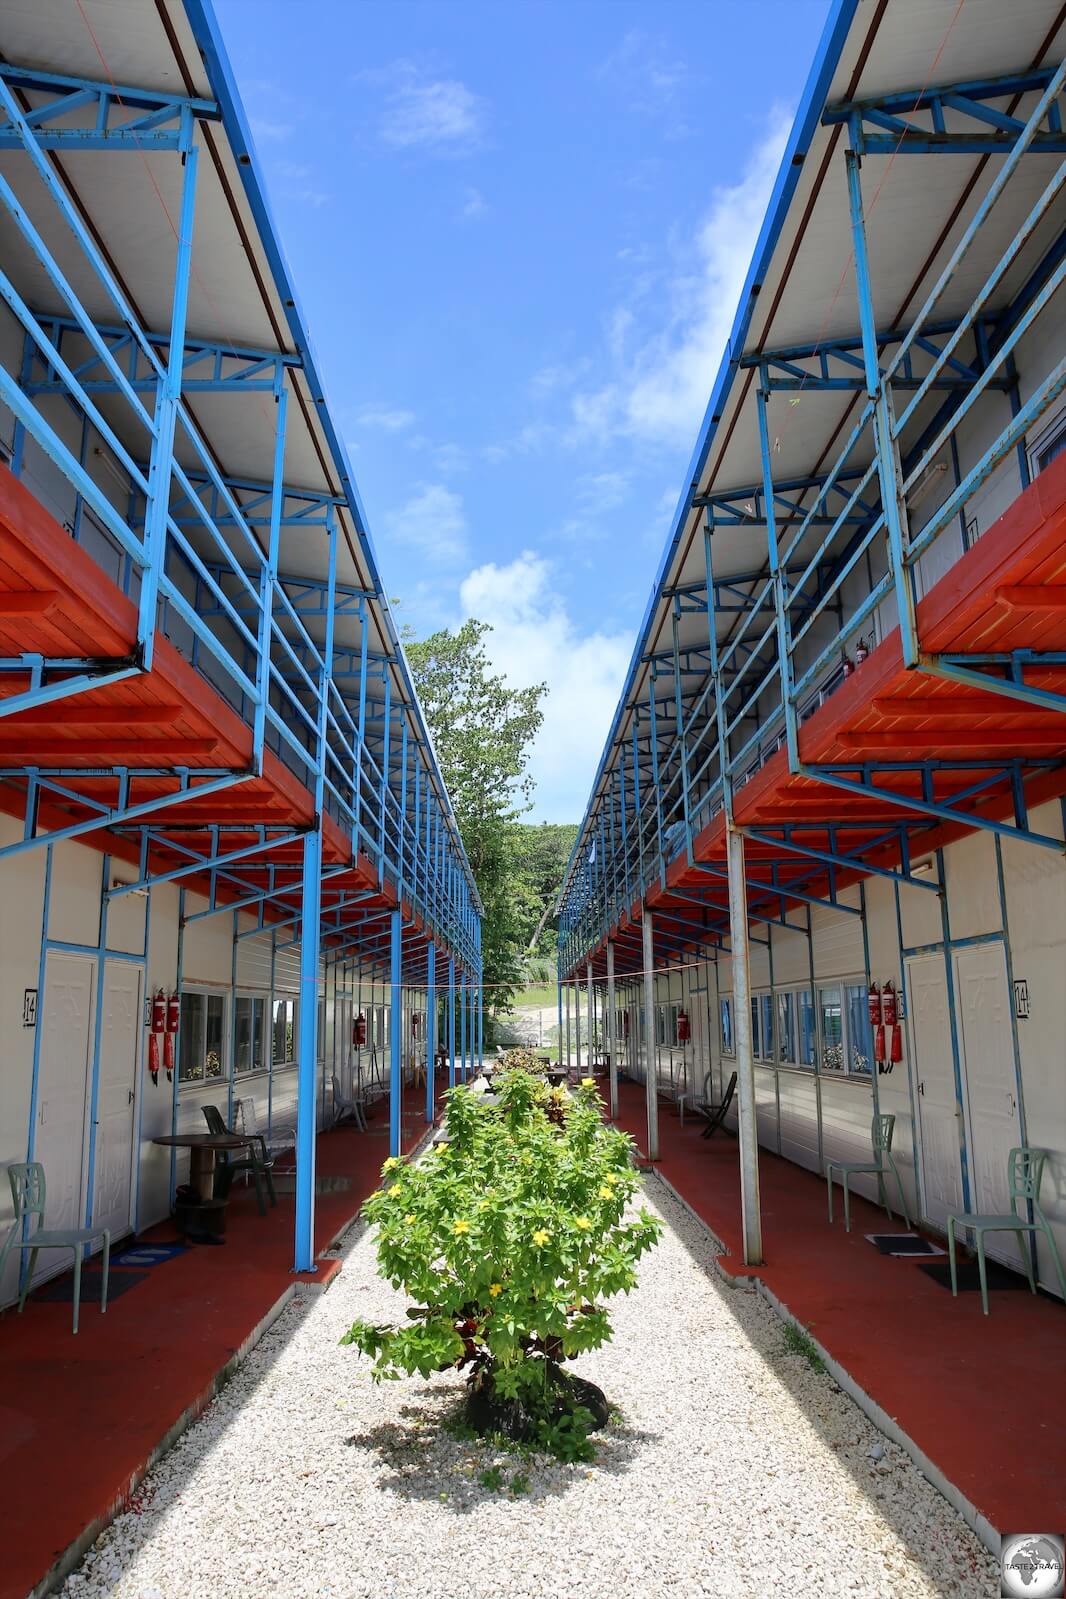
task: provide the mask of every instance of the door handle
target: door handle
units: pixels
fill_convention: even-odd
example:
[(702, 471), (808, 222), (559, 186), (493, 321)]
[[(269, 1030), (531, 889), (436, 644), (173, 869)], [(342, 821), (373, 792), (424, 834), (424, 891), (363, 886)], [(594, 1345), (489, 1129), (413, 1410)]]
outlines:
[(920, 1095), (924, 1096), (925, 1089), (924, 1082), (919, 1082), (917, 1086), (917, 1090)]
[(128, 1092), (128, 1102), (131, 1106), (134, 1102), (135, 1097), (134, 1092), (131, 1088)]

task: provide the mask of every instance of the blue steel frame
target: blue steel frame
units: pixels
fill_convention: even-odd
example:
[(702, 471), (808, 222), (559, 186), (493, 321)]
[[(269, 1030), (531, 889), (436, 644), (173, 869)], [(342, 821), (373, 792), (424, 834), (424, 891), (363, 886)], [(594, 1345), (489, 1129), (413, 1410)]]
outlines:
[[(187, 11), (216, 93), (202, 100), (0, 63), (0, 149), (20, 150), (65, 228), (65, 243), (111, 308), (107, 320), (90, 314), (71, 284), (72, 274), (33, 223), (9, 180), (0, 176), (0, 210), (41, 273), (56, 304), (46, 312), (29, 305), (0, 266), (0, 295), (24, 332), (20, 370), (0, 369), (0, 397), (14, 415), (13, 473), (21, 477), (30, 437), (72, 486), (75, 506), (68, 530), (77, 541), (91, 528), (117, 556), (121, 587), (138, 605), (136, 645), (127, 659), (23, 654), (0, 660), (0, 676), (29, 683), (0, 698), (0, 717), (36, 710), (152, 671), (159, 634), (170, 637), (228, 699), (251, 731), (251, 756), (246, 768), (191, 766), (169, 757), (139, 758), (133, 739), (128, 763), (93, 767), (91, 777), (114, 779), (113, 799), (84, 786), (84, 769), (35, 759), (7, 763), (0, 776), (22, 789), (25, 819), (21, 838), (0, 851), (0, 859), (53, 844), (107, 830), (137, 844), (135, 881), (104, 888), (104, 928), (109, 901), (165, 881), (206, 883), (207, 907), (186, 917), (182, 893), (182, 925), (218, 914), (234, 913), (236, 937), (288, 927), (301, 948), (295, 1268), (313, 1269), (315, 1105), (318, 1005), (323, 960), (378, 959), (377, 929), (388, 916), (393, 1017), (391, 1152), (398, 1154), (403, 932), (414, 928), (427, 947), (427, 976), (433, 994), (437, 944), (460, 969), (464, 997), (481, 983), (480, 902), (388, 608), (351, 470), (328, 410), (265, 201), (243, 114), (213, 15), (204, 0), (187, 0)], [(289, 320), (296, 353), (253, 349), (192, 337), (186, 329), (193, 258), (200, 125), (220, 122), (229, 138)], [(170, 152), (181, 165), (169, 326), (144, 328), (47, 156), (56, 150)], [(269, 396), (273, 413), (273, 477), (262, 483), (226, 476), (186, 402), (197, 393)], [(205, 807), (263, 776), (271, 753), (296, 773), (314, 800), (311, 824), (257, 824), (203, 819)], [(344, 491), (339, 496), (309, 490), (285, 478), (287, 411), (297, 376), (308, 385)], [(366, 892), (338, 892), (330, 883), (350, 867), (323, 863), (325, 818), (345, 837), (353, 866), (363, 857), (396, 908), (374, 914)], [(352, 517), (371, 588), (337, 583), (337, 547), (342, 513)], [(317, 541), (324, 578), (280, 569), (281, 538), (287, 528)], [(80, 447), (71, 449), (42, 406), (58, 397), (80, 420)], [(46, 830), (41, 807), (62, 803), (78, 819)], [(372, 622), (388, 645), (384, 654), (367, 647)], [(237, 910), (255, 915), (255, 925), (236, 935)], [(355, 631), (356, 643), (335, 638), (339, 621)], [(431, 1071), (426, 1114), (433, 1115)]]
[[(694, 867), (693, 836), (722, 810), (732, 825), (733, 793), (780, 747), (787, 751), (789, 772), (818, 782), (811, 811), (743, 831), (750, 843), (746, 874), (752, 919), (783, 923), (790, 902), (839, 908), (837, 878), (873, 874), (937, 893), (937, 884), (912, 873), (914, 846), (938, 822), (957, 822), (1061, 852), (1062, 841), (1029, 826), (1026, 780), (1061, 765), (1061, 756), (957, 759), (861, 757), (849, 763), (807, 763), (799, 755), (799, 727), (839, 682), (839, 660), (886, 600), (897, 603), (904, 664), (911, 670), (1040, 710), (1066, 711), (1066, 697), (1032, 680), (1040, 668), (1065, 664), (1062, 652), (936, 654), (923, 645), (917, 621), (916, 566), (946, 528), (958, 525), (967, 548), (966, 505), (999, 464), (1014, 452), (1023, 488), (1030, 482), (1024, 437), (1066, 388), (1066, 359), (1059, 359), (1021, 401), (1014, 358), (1019, 342), (1036, 324), (1066, 275), (1066, 230), (1060, 232), (1006, 310), (990, 310), (997, 289), (1037, 229), (1061, 201), (1066, 161), (1060, 161), (961, 317), (934, 319), (937, 308), (1026, 153), (1066, 154), (1059, 105), (1066, 65), (824, 109), (825, 86), (855, 7), (843, 3), (834, 9), (782, 169), (728, 350), (742, 350), (754, 300), (787, 209), (789, 183), (819, 120), (846, 128), (845, 168), (856, 277), (858, 330), (854, 335), (737, 356), (726, 354), (688, 482), (699, 485), (729, 385), (744, 366), (755, 369), (762, 481), (738, 489), (684, 494), (560, 897), (559, 977), (574, 973), (655, 884), (671, 899), (703, 904), (704, 929), (678, 917), (676, 939), (657, 937), (657, 960), (702, 942), (727, 947), (726, 869), (700, 865), (701, 873), (721, 884), (703, 899), (667, 888), (667, 868), (681, 858)], [(905, 326), (879, 327), (871, 287), (861, 181), (864, 155), (996, 152), (1003, 160), (923, 303)], [(770, 408), (777, 393), (792, 404), (801, 391), (854, 390), (861, 403), (830, 468), (806, 478), (775, 479)], [(965, 474), (959, 469), (957, 430), (987, 390), (1007, 396), (1011, 416)], [(749, 524), (766, 530), (766, 563), (740, 575), (714, 570), (714, 530)], [(703, 509), (704, 579), (670, 588), (666, 576), (691, 507)], [(956, 480), (918, 533), (909, 526), (907, 500), (947, 445)], [(652, 617), (663, 599), (670, 603), (671, 647), (646, 650)], [(693, 611), (708, 616), (706, 644), (679, 643), (679, 621)], [(968, 808), (993, 793), (1008, 796), (1014, 814), (1003, 821)], [(1037, 98), (1024, 120), (996, 104), (1022, 94)], [(878, 807), (875, 822), (842, 808), (859, 800)], [(871, 577), (858, 603), (852, 596), (861, 562)], [(916, 409), (932, 395), (939, 403), (918, 429)], [(633, 680), (646, 668), (647, 699), (636, 697)], [(715, 625), (722, 616), (737, 618), (724, 642)]]

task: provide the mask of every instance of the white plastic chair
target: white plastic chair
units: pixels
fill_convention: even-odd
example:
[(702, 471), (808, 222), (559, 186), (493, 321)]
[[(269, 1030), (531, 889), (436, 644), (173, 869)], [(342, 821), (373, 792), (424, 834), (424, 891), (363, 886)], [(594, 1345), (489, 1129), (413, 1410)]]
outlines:
[[(14, 1249), (20, 1252), (30, 1251), (29, 1267), (24, 1279), (18, 1305), (19, 1314), (23, 1311), (39, 1251), (43, 1249), (70, 1248), (74, 1256), (73, 1332), (78, 1333), (82, 1261), (85, 1253), (96, 1240), (102, 1240), (102, 1273), (101, 1314), (106, 1313), (110, 1249), (110, 1231), (105, 1228), (71, 1229), (44, 1229), (46, 1187), (44, 1167), (38, 1162), (11, 1164), (8, 1173), (14, 1206), (15, 1220), (0, 1250), (0, 1277), (9, 1253)], [(24, 1219), (38, 1216), (37, 1225), (24, 1239), (21, 1235)]]
[(362, 1097), (350, 1098), (343, 1094), (339, 1079), (334, 1072), (332, 1078), (333, 1106), (334, 1118), (333, 1125), (336, 1126), (347, 1117), (354, 1121), (358, 1129), (364, 1132), (368, 1131), (365, 1115), (365, 1102)]
[(285, 1154), (295, 1147), (296, 1133), (295, 1126), (272, 1123), (269, 1135), (263, 1132), (258, 1125), (255, 1101), (250, 1097), (237, 1100), (234, 1107), (236, 1120), (241, 1132), (260, 1141), (265, 1150), (265, 1156), (272, 1161), (280, 1154)]

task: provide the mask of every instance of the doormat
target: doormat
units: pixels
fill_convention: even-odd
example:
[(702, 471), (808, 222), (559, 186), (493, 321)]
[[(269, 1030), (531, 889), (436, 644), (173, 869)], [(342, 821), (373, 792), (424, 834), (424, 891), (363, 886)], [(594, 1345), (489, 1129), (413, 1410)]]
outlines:
[[(338, 1175), (316, 1176), (315, 1187), (316, 1195), (348, 1191), (352, 1185), (350, 1178)], [(296, 1175), (282, 1175), (274, 1177), (274, 1184), (276, 1191), (284, 1193), (296, 1193)]]
[(111, 1257), (111, 1268), (142, 1267), (146, 1269), (162, 1264), (186, 1251), (186, 1246), (179, 1244), (142, 1244), (129, 1246)]
[[(73, 1303), (74, 1278), (72, 1273), (67, 1273), (33, 1290), (30, 1296), (31, 1301), (41, 1303)], [(108, 1293), (108, 1304), (144, 1280), (149, 1274), (145, 1271), (125, 1270), (115, 1274), (109, 1274)], [(102, 1271), (98, 1269), (87, 1269), (82, 1272), (80, 1301), (83, 1306), (94, 1302), (99, 1305), (102, 1283)]]
[(946, 1254), (943, 1249), (914, 1233), (900, 1234), (874, 1234), (864, 1235), (869, 1242), (875, 1246), (882, 1255), (897, 1257), (932, 1256)]
[[(1023, 1290), (1029, 1293), (1029, 1285), (1025, 1276), (987, 1259), (986, 1264), (988, 1290)], [(958, 1288), (960, 1292), (980, 1292), (979, 1270), (976, 1263), (968, 1264), (959, 1263), (957, 1270)], [(925, 1265), (918, 1268), (937, 1283), (951, 1292), (950, 1266), (946, 1265)]]

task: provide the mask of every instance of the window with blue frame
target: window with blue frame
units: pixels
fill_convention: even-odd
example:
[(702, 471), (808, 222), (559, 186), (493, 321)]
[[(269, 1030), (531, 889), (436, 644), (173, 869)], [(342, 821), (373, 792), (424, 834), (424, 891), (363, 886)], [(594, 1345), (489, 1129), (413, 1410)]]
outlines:
[(847, 984), (846, 991), (847, 1006), (848, 1062), (847, 1069), (851, 1074), (869, 1076), (872, 1070), (873, 1052), (873, 1039), (869, 1016), (867, 986), (863, 984)]
[(796, 1065), (795, 1013), (797, 996), (793, 992), (786, 991), (777, 994), (777, 1023), (778, 1057), (781, 1064), (788, 1065)]
[(731, 1056), (735, 1055), (735, 1046), (733, 1026), (733, 1001), (731, 996), (722, 996), (719, 1001), (721, 1042), (722, 1054)]
[(771, 1063), (774, 1059), (774, 1037), (773, 996), (769, 992), (758, 996), (758, 1003), (760, 1022), (761, 1059)]
[(822, 1047), (821, 1068), (823, 1072), (844, 1073), (846, 1060), (844, 1044), (842, 995), (840, 985), (819, 988), (819, 1005), (821, 1020)]
[(802, 1066), (813, 1068), (816, 1060), (816, 1023), (813, 997), (809, 989), (801, 989), (797, 995), (798, 1005), (797, 1017), (798, 1025), (798, 1063)]

